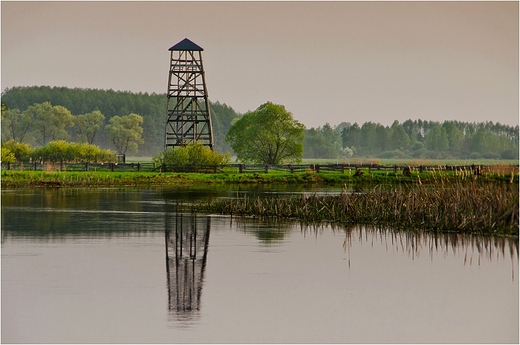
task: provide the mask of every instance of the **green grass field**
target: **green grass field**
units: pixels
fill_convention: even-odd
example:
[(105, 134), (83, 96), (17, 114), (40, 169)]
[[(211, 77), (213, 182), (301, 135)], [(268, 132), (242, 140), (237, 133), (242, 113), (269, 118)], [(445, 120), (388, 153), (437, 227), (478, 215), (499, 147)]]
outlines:
[[(390, 159), (368, 158), (352, 158), (348, 159), (344, 158), (338, 159), (329, 159), (326, 158), (322, 159), (302, 159), (301, 164), (320, 164), (324, 165), (333, 164), (370, 164), (370, 163), (388, 166), (392, 165), (405, 166), (418, 166), (420, 165), (429, 166), (464, 165), (514, 165), (519, 166), (519, 160), (505, 160), (483, 159), (474, 160), (466, 159), (468, 160), (454, 159), (437, 160), (421, 159)], [(152, 157), (126, 157), (126, 163), (143, 163), (152, 162)], [(232, 163), (236, 162), (233, 156)]]
[(435, 182), (440, 179), (459, 180), (506, 181), (512, 183), (518, 183), (518, 167), (504, 166), (496, 166), (496, 169), (484, 170), (480, 176), (476, 176), (472, 171), (451, 171), (433, 170), (421, 172), (414, 171), (409, 175), (403, 175), (402, 170), (395, 173), (391, 170), (380, 170), (364, 168), (362, 176), (354, 176), (354, 169), (345, 169), (344, 174), (339, 171), (326, 171), (318, 173), (309, 169), (305, 171), (292, 173), (286, 171), (252, 172), (238, 173), (236, 168), (225, 168), (219, 173), (194, 173), (118, 171), (111, 172), (107, 171), (35, 171), (3, 170), (1, 176), (2, 188), (43, 187), (87, 187), (110, 186), (156, 186), (208, 184), (317, 184), (329, 185), (358, 184), (383, 184), (424, 183)]

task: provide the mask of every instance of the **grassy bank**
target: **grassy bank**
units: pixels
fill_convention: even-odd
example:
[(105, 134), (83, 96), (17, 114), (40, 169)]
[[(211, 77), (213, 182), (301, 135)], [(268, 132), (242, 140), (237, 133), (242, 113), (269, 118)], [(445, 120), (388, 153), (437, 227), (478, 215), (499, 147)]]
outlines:
[(362, 176), (354, 176), (353, 171), (343, 173), (328, 172), (324, 173), (308, 172), (293, 173), (285, 172), (251, 173), (224, 172), (211, 174), (205, 173), (174, 173), (140, 172), (81, 171), (74, 172), (42, 171), (24, 171), (4, 170), (1, 174), (2, 188), (64, 187), (98, 187), (121, 186), (163, 186), (185, 184), (304, 184), (327, 185), (359, 184), (363, 185), (382, 184), (412, 184), (421, 183), (426, 184), (437, 183), (440, 179), (452, 181), (462, 181), (475, 179), (481, 181), (496, 182), (503, 181), (513, 183), (518, 183), (518, 173), (506, 170), (485, 173), (480, 176), (476, 176), (471, 172), (461, 172), (429, 171), (421, 173), (415, 172), (407, 176), (400, 173), (392, 173), (374, 170), (367, 172)]
[(518, 236), (519, 226), (518, 184), (505, 182), (485, 183), (476, 180), (456, 181), (441, 179), (428, 186), (421, 184), (400, 185), (395, 188), (384, 188), (378, 186), (362, 192), (350, 193), (345, 192), (335, 196), (319, 196), (283, 198), (274, 197), (266, 198), (249, 198), (226, 200), (221, 200), (207, 204), (192, 205), (192, 210), (215, 213), (243, 216), (288, 218), (309, 223), (361, 224), (411, 230), (420, 230), (474, 234)]

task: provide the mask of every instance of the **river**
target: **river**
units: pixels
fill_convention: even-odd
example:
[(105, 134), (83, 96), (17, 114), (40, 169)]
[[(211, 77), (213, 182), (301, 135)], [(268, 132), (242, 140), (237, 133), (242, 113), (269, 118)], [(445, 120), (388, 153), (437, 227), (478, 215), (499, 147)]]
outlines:
[[(401, 232), (367, 227), (307, 226), (292, 222), (177, 212), (178, 203), (234, 197), (252, 193), (273, 195), (277, 190), (203, 189), (108, 189), (47, 189), (2, 191), (1, 219), (2, 297), (1, 311), (2, 343), (519, 343), (519, 325), (518, 240), (455, 235), (436, 235), (415, 231)], [(277, 192), (284, 194), (314, 192), (297, 189)], [(339, 192), (332, 189), (317, 191), (323, 193)]]

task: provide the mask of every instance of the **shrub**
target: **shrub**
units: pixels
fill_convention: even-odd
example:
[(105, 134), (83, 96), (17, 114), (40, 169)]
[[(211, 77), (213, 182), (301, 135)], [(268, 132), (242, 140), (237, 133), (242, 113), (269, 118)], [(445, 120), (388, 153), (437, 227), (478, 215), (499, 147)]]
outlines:
[(20, 162), (22, 161), (26, 161), (29, 159), (31, 150), (30, 146), (28, 144), (15, 141), (12, 139), (2, 143), (2, 161), (7, 163), (7, 160), (4, 160), (4, 150), (8, 151), (14, 155), (16, 161)]
[(488, 159), (499, 159), (502, 157), (497, 153), (491, 152), (487, 152), (482, 155), (483, 158)]
[(479, 159), (481, 158), (481, 154), (477, 152), (472, 152), (469, 156), (468, 158), (473, 159)]
[(519, 158), (519, 154), (518, 150), (510, 149), (506, 150), (501, 153), (501, 158), (504, 159), (517, 159)]
[(210, 148), (199, 143), (190, 143), (183, 147), (170, 147), (152, 159), (156, 166), (164, 166), (167, 170), (186, 171), (199, 171), (211, 168), (215, 168), (220, 166), (227, 165), (230, 161), (230, 153), (222, 154), (211, 150)]
[(100, 161), (105, 162), (114, 161), (115, 157), (113, 152), (109, 150), (102, 150), (96, 145), (81, 143), (70, 143), (62, 140), (50, 141), (47, 145), (36, 148), (31, 153), (31, 157), (36, 160), (41, 160), (53, 162), (70, 162), (74, 161), (87, 162), (96, 162)]

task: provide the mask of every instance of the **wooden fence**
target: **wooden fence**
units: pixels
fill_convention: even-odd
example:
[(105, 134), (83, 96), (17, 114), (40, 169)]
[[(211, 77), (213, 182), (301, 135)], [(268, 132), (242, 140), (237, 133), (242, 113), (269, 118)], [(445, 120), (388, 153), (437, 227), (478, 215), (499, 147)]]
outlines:
[[(172, 168), (167, 168), (164, 166), (155, 166), (152, 162), (140, 163), (56, 163), (52, 163), (30, 162), (31, 163), (2, 163), (2, 170), (58, 171), (99, 171), (122, 172), (128, 171), (143, 172), (197, 172), (212, 173), (221, 172), (225, 169), (228, 171), (234, 171), (238, 173), (258, 173), (281, 172), (299, 173), (303, 172), (352, 174), (371, 173), (374, 171), (384, 171), (396, 174), (398, 173), (407, 174), (413, 171), (421, 172), (428, 171), (460, 171), (471, 172), (478, 175), (484, 171), (488, 171), (494, 166), (484, 166), (476, 165), (464, 166), (447, 165), (443, 166), (435, 165), (428, 166), (424, 165), (414, 166), (369, 164), (292, 164), (283, 165), (241, 164), (235, 163), (224, 166), (199, 166)], [(507, 173), (511, 173), (512, 170), (518, 174), (518, 166), (511, 166), (507, 168)]]
[(148, 163), (91, 163), (87, 162), (83, 163), (53, 162), (44, 162), (46, 163), (38, 162), (24, 163), (2, 163), (2, 170), (20, 170), (41, 171), (112, 171), (110, 172), (119, 171), (117, 172), (126, 171), (157, 171), (152, 162)]

